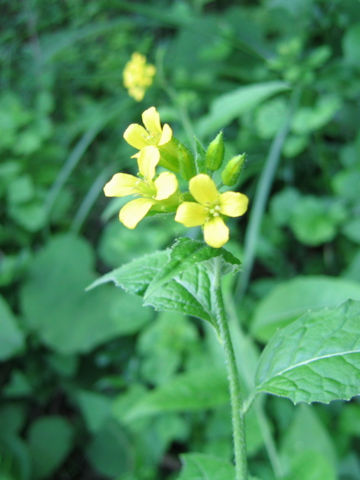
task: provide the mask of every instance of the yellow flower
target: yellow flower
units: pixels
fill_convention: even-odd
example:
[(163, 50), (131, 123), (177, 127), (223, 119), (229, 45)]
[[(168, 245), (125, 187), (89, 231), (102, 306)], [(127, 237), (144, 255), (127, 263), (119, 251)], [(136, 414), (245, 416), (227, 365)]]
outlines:
[(225, 244), (229, 238), (229, 230), (221, 216), (237, 217), (242, 215), (246, 212), (248, 205), (248, 200), (247, 196), (241, 193), (229, 191), (224, 193), (219, 193), (213, 180), (207, 174), (199, 174), (191, 179), (189, 183), (189, 189), (196, 202), (183, 202), (177, 209), (175, 220), (183, 224), (187, 227), (202, 226), (204, 235), (205, 242), (212, 247), (219, 248)]
[(164, 172), (155, 178), (155, 169), (160, 159), (160, 155), (158, 149), (153, 146), (149, 146), (142, 149), (137, 159), (140, 178), (130, 174), (122, 173), (115, 174), (109, 182), (105, 185), (104, 190), (105, 195), (109, 197), (122, 197), (130, 195), (135, 195), (141, 197), (129, 202), (120, 209), (119, 216), (120, 221), (129, 229), (134, 229), (141, 220), (145, 217), (152, 207), (157, 207), (161, 202), (169, 199), (177, 191), (178, 185), (176, 176), (170, 172)]
[(131, 124), (123, 134), (125, 141), (135, 148), (141, 151), (144, 147), (152, 145), (156, 147), (164, 145), (170, 141), (172, 137), (172, 131), (169, 125), (165, 124), (161, 128), (160, 117), (155, 107), (151, 107), (142, 113), (142, 120), (145, 128), (138, 124)]
[(138, 101), (142, 100), (148, 87), (152, 84), (156, 70), (154, 66), (146, 63), (146, 57), (139, 53), (133, 53), (130, 61), (125, 66), (123, 73), (123, 79), (124, 85), (128, 90), (129, 95)]

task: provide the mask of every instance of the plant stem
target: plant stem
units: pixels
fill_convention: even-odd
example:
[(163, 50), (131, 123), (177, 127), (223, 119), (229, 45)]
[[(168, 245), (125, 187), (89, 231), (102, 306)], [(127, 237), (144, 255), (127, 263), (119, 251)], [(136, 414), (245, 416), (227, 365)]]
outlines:
[(215, 275), (213, 286), (216, 319), (220, 335), (224, 350), (229, 382), (233, 434), (236, 480), (248, 480), (246, 442), (244, 416), (242, 409), (243, 402), (241, 388), (236, 363), (235, 356), (224, 306), (221, 285), (220, 258), (215, 259), (216, 264)]

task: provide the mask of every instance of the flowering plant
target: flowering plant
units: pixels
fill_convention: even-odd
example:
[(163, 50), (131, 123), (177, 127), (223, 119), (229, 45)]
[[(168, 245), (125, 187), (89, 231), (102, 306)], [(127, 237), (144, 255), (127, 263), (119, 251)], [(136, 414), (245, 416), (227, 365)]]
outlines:
[[(96, 280), (90, 288), (111, 281), (126, 291), (142, 296), (144, 304), (159, 310), (176, 311), (202, 319), (213, 328), (223, 348), (228, 377), (233, 431), (234, 465), (216, 460), (216, 469), (222, 476), (209, 474), (206, 478), (228, 480), (255, 480), (248, 474), (245, 426), (245, 416), (253, 403), (261, 408), (255, 401), (261, 392), (287, 397), (294, 402), (327, 402), (338, 399), (348, 399), (360, 393), (358, 380), (360, 343), (356, 335), (360, 313), (359, 303), (351, 300), (339, 306), (306, 313), (276, 332), (257, 361), (256, 372), (251, 380), (247, 374), (240, 383), (239, 364), (233, 344), (229, 319), (222, 292), (222, 279), (225, 274), (239, 272), (241, 262), (223, 247), (229, 241), (230, 231), (226, 223), (228, 217), (236, 218), (246, 214), (249, 202), (246, 194), (226, 189), (237, 184), (245, 158), (244, 154), (235, 156), (224, 164), (224, 137), (220, 132), (206, 149), (200, 147), (193, 154), (175, 138), (169, 125), (161, 125), (159, 114), (154, 106), (142, 113), (143, 125), (131, 124), (124, 133), (125, 140), (138, 151), (133, 155), (139, 170), (136, 176), (128, 173), (116, 173), (103, 189), (107, 197), (132, 197), (121, 209), (118, 217), (125, 227), (133, 230), (143, 218), (152, 214), (171, 214), (175, 221), (189, 228), (201, 226), (204, 242), (181, 237), (168, 249), (150, 254), (122, 266)], [(279, 478), (285, 478), (280, 465), (272, 458), (273, 468)], [(204, 458), (204, 471), (212, 473), (212, 469)], [(268, 438), (269, 457), (275, 447)], [(257, 320), (252, 324), (257, 328)], [(264, 328), (272, 327), (265, 323)]]

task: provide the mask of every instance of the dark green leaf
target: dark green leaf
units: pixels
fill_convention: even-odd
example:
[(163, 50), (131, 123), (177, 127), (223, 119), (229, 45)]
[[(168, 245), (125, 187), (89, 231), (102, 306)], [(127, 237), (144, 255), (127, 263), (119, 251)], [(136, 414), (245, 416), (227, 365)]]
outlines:
[(360, 394), (360, 303), (350, 300), (339, 307), (317, 310), (306, 313), (291, 324), (276, 333), (261, 355), (256, 376), (257, 392), (265, 392), (290, 398), (294, 403), (303, 402), (318, 402), (327, 403), (333, 400), (343, 399), (348, 400), (352, 397)]

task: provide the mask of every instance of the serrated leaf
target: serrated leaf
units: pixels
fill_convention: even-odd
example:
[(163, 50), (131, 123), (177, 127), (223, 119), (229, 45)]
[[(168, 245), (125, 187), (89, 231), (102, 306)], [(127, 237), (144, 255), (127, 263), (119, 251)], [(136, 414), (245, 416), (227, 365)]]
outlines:
[(126, 416), (126, 420), (131, 421), (137, 418), (162, 412), (195, 411), (211, 408), (227, 404), (229, 400), (228, 387), (225, 370), (221, 369), (208, 368), (188, 372), (180, 374), (173, 378), (165, 384), (146, 394), (130, 409)]
[(243, 114), (253, 109), (264, 100), (275, 94), (290, 89), (286, 83), (278, 81), (269, 82), (249, 85), (241, 87), (218, 97), (212, 103), (210, 109), (210, 113), (199, 122), (196, 129), (200, 136), (207, 136), (217, 132), (219, 129), (223, 128), (233, 120)]
[(264, 392), (289, 398), (295, 403), (302, 402), (318, 402), (327, 403), (331, 401), (341, 399), (348, 400), (354, 396), (360, 395), (360, 302), (350, 300), (339, 307), (308, 312), (285, 328), (277, 332), (261, 354), (256, 377), (256, 388), (258, 392)]
[(360, 300), (360, 283), (350, 281), (339, 278), (323, 276), (310, 276), (308, 277), (300, 277), (280, 284), (273, 289), (257, 306), (253, 320), (251, 330), (256, 339), (264, 342), (268, 341), (278, 328), (284, 327), (309, 309), (314, 309), (324, 307), (333, 307), (338, 305), (349, 299)]
[(184, 465), (183, 470), (177, 480), (234, 480), (235, 472), (233, 465), (223, 459), (200, 453), (189, 453), (181, 455), (181, 458)]
[(194, 240), (187, 238), (179, 238), (169, 251), (170, 258), (168, 262), (158, 273), (149, 286), (144, 296), (145, 300), (156, 292), (155, 291), (161, 287), (167, 282), (193, 267), (195, 265), (217, 257), (221, 257), (221, 266), (223, 273), (233, 271), (239, 268), (240, 261), (234, 257), (231, 253), (224, 249), (215, 249), (210, 247), (203, 242)]
[(146, 255), (132, 261), (102, 276), (92, 283), (86, 290), (90, 290), (98, 286), (110, 282), (114, 282), (115, 286), (123, 288), (126, 292), (142, 295), (159, 271), (169, 260), (169, 252), (165, 250)]
[(225, 249), (214, 249), (199, 241), (183, 238), (177, 241), (172, 248), (141, 257), (101, 277), (88, 287), (88, 290), (108, 282), (113, 282), (128, 292), (137, 294), (144, 297), (144, 305), (151, 306), (160, 311), (175, 311), (200, 318), (210, 322), (216, 327), (216, 323), (213, 317), (213, 305), (212, 282), (215, 259), (220, 259), (220, 267), (223, 274), (237, 270), (241, 262)]

